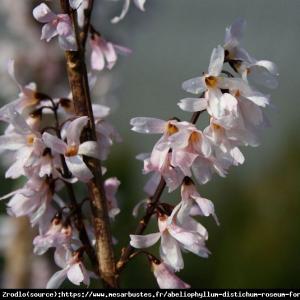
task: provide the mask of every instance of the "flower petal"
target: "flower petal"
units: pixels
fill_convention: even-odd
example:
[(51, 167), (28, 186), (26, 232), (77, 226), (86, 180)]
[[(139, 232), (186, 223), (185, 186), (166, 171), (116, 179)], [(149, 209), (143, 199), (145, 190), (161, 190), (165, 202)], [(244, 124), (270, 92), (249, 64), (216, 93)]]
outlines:
[(67, 157), (66, 158), (66, 163), (73, 176), (78, 178), (79, 180), (83, 182), (87, 182), (91, 180), (93, 177), (93, 175), (89, 168), (87, 167), (82, 158), (78, 155), (75, 156)]
[(104, 55), (101, 48), (100, 47), (97, 43), (92, 41), (91, 46), (92, 50), (91, 55), (91, 68), (94, 70), (100, 71), (104, 69), (105, 63)]
[(161, 236), (160, 232), (156, 232), (158, 233), (154, 233), (145, 235), (130, 235), (130, 244), (132, 247), (140, 249), (141, 248), (147, 248), (153, 245), (159, 240)]
[(193, 112), (205, 110), (207, 107), (207, 99), (201, 98), (184, 98), (183, 100), (182, 98), (178, 104), (178, 105), (182, 110), (190, 112)]
[(93, 104), (92, 107), (95, 119), (99, 119), (98, 118), (102, 119), (108, 116), (110, 112), (110, 108), (108, 106), (97, 104)]
[(246, 26), (246, 22), (244, 19), (240, 18), (234, 21), (234, 22), (230, 27), (226, 28), (225, 39), (225, 44), (229, 43), (231, 47), (232, 46), (237, 46), (238, 43), (241, 39)]
[(66, 130), (67, 141), (68, 145), (80, 145), (80, 139), (81, 133), (83, 129), (87, 124), (88, 120), (88, 118), (87, 116), (83, 116), (77, 118), (69, 124)]
[(5, 150), (17, 150), (26, 145), (25, 142), (25, 137), (20, 135), (15, 134), (11, 134), (9, 135), (4, 135), (0, 136), (0, 151)]
[(47, 23), (42, 27), (41, 40), (46, 40), (48, 42), (54, 37), (58, 35), (58, 33), (56, 27), (56, 26), (51, 23)]
[(141, 117), (137, 117), (130, 120), (130, 125), (133, 125), (132, 130), (139, 133), (156, 134), (163, 133), (165, 129), (166, 123), (166, 121), (154, 118)]
[(67, 264), (68, 257), (72, 256), (71, 255), (70, 251), (66, 249), (63, 247), (57, 247), (54, 254), (54, 260), (57, 265), (58, 266), (63, 269), (64, 268), (66, 268)]
[(163, 233), (161, 238), (160, 255), (163, 261), (170, 266), (176, 271), (183, 269), (184, 265), (184, 264), (180, 248), (178, 242), (168, 233)]
[(67, 275), (68, 269), (64, 269), (62, 270), (57, 272), (53, 274), (53, 275), (49, 280), (46, 287), (48, 289), (56, 289), (62, 284), (65, 279)]
[(125, 0), (124, 3), (120, 16), (116, 17), (114, 17), (111, 21), (111, 23), (115, 24), (116, 23), (117, 23), (123, 19), (126, 15), (129, 9), (130, 4), (130, 0)]
[(183, 82), (182, 85), (182, 89), (190, 93), (195, 94), (200, 94), (206, 90), (206, 85), (203, 77), (196, 77), (191, 79), (190, 79)]
[(79, 145), (78, 154), (79, 154), (95, 158), (100, 160), (101, 158), (101, 153), (98, 145), (97, 142), (93, 141), (87, 141)]
[(74, 284), (76, 285), (80, 285), (81, 281), (82, 283), (84, 279), (84, 276), (80, 266), (80, 263), (75, 263), (77, 264), (72, 265), (69, 269), (67, 273), (67, 276), (70, 281)]
[(64, 154), (67, 148), (67, 146), (65, 142), (55, 136), (52, 135), (46, 132), (44, 132), (42, 136), (42, 139), (46, 146), (55, 152), (62, 154)]
[(192, 168), (193, 173), (196, 179), (200, 184), (204, 184), (208, 182), (211, 178), (212, 176), (211, 164), (209, 160), (201, 157), (198, 157), (194, 162)]
[(213, 49), (213, 51), (211, 55), (210, 62), (208, 70), (209, 75), (216, 76), (217, 76), (221, 73), (224, 61), (224, 51), (223, 47), (219, 45), (218, 47)]
[(33, 11), (33, 15), (36, 20), (42, 23), (48, 23), (52, 21), (52, 20), (56, 18), (56, 16), (51, 10), (45, 3), (41, 3), (41, 4), (34, 8)]
[(187, 284), (174, 274), (174, 272), (169, 266), (164, 263), (155, 264), (157, 263), (152, 263), (154, 275), (156, 278), (158, 284), (161, 289), (186, 289), (191, 287)]
[(146, 0), (133, 0), (135, 5), (142, 11), (145, 11), (144, 5), (145, 5)]
[(117, 57), (116, 52), (112, 43), (108, 42), (106, 43), (106, 47), (103, 47), (103, 51), (105, 58), (107, 62), (107, 67), (109, 70), (112, 69), (115, 64), (117, 60)]

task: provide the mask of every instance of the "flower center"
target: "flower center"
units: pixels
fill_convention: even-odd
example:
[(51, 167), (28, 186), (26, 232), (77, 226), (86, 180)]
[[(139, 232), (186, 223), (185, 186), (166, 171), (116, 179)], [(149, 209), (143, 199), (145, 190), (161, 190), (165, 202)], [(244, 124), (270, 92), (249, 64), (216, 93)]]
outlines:
[(178, 132), (178, 128), (174, 125), (170, 123), (168, 123), (166, 127), (166, 131), (169, 136), (177, 132)]
[(189, 138), (189, 142), (192, 143), (196, 143), (200, 141), (201, 137), (199, 133), (197, 132), (192, 132)]
[(206, 77), (205, 78), (205, 82), (208, 87), (212, 88), (216, 87), (217, 83), (217, 77), (213, 76), (208, 76)]
[(240, 97), (241, 95), (239, 90), (237, 90), (235, 94), (235, 97)]
[(65, 152), (65, 156), (68, 157), (74, 156), (77, 155), (78, 151), (78, 147), (75, 145), (70, 145), (72, 146), (68, 146)]
[(28, 136), (27, 134), (26, 140), (28, 145), (33, 145), (35, 139), (35, 135), (33, 134), (29, 134)]
[(214, 130), (220, 130), (221, 128), (221, 126), (217, 124), (213, 123), (212, 125)]

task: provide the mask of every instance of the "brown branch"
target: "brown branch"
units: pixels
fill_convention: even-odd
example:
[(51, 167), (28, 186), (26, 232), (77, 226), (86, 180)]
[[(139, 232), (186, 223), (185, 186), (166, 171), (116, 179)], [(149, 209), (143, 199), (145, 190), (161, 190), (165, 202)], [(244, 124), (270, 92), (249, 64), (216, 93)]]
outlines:
[[(96, 159), (88, 157), (84, 157), (85, 162), (95, 177), (88, 183), (88, 187), (91, 201), (90, 202), (93, 215), (93, 221), (96, 239), (97, 255), (99, 266), (99, 272), (105, 286), (112, 288), (118, 287), (118, 283), (115, 274), (116, 270), (112, 242), (106, 197), (104, 188), (100, 161)], [(69, 5), (67, 0), (61, 0), (61, 5), (64, 12), (69, 14), (72, 20), (74, 27), (79, 50), (77, 51), (66, 51), (65, 54), (67, 65), (67, 70), (69, 82), (73, 97), (75, 112), (77, 116), (89, 116), (89, 125), (81, 140), (96, 140), (96, 136), (93, 112), (89, 90), (86, 66), (84, 59), (84, 47), (81, 47), (80, 42), (79, 33), (76, 15), (76, 11), (70, 9)]]
[[(147, 227), (150, 220), (156, 209), (159, 202), (161, 196), (166, 186), (166, 182), (162, 177), (160, 181), (160, 182), (154, 194), (150, 199), (151, 201), (149, 205), (143, 218), (140, 220), (138, 225), (135, 231), (135, 235), (139, 235), (143, 234), (143, 233)], [(117, 263), (117, 269), (118, 275), (119, 275), (131, 258), (133, 256), (131, 256), (134, 250), (134, 248), (129, 244), (127, 247), (122, 249), (122, 253), (120, 258)], [(200, 115), (200, 114), (204, 111), (194, 112), (189, 123), (196, 124), (197, 121)]]

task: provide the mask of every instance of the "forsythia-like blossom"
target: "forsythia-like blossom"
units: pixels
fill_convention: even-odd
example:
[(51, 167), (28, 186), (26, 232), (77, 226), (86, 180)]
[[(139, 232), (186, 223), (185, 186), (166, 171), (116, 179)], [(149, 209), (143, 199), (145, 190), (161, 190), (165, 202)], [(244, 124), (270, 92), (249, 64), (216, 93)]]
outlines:
[[(73, 283), (77, 285), (81, 283), (88, 285), (91, 277), (97, 276), (85, 269), (83, 255), (86, 245), (82, 244), (77, 226), (78, 221), (74, 218), (78, 209), (83, 203), (72, 204), (59, 194), (65, 185), (70, 189), (78, 181), (87, 182), (94, 176), (84, 161), (84, 157), (89, 157), (105, 160), (109, 154), (112, 144), (116, 141), (120, 142), (121, 138), (116, 130), (106, 119), (110, 111), (109, 107), (95, 103), (92, 108), (94, 113), (96, 131), (99, 138), (95, 141), (89, 141), (81, 142), (82, 133), (89, 122), (89, 118), (85, 116), (75, 117), (72, 99), (64, 98), (53, 99), (49, 96), (39, 92), (35, 84), (21, 85), (16, 79), (14, 67), (14, 62), (10, 60), (8, 66), (8, 72), (20, 89), (19, 97), (0, 109), (0, 119), (8, 124), (4, 134), (0, 136), (0, 152), (10, 157), (11, 163), (5, 175), (9, 178), (17, 178), (24, 175), (27, 179), (24, 186), (0, 198), (0, 200), (10, 198), (7, 204), (7, 212), (14, 217), (27, 216), (32, 226), (38, 226), (38, 234), (33, 241), (35, 255), (42, 255), (51, 248), (55, 248), (55, 262), (63, 269), (54, 274), (50, 279), (47, 288), (58, 288), (66, 277)], [(117, 202), (116, 195), (120, 182), (116, 177), (105, 179), (104, 185), (110, 217), (113, 219), (120, 211)], [(82, 222), (92, 246), (95, 240), (93, 230), (89, 220), (82, 215)]]
[(144, 7), (146, 0), (121, 0), (121, 1), (124, 1), (123, 7), (120, 16), (115, 17), (110, 21), (113, 23), (117, 23), (121, 21), (126, 15), (129, 9), (131, 2), (133, 1), (133, 2), (136, 6), (136, 7), (142, 11), (146, 10), (144, 8)]
[[(154, 276), (160, 288), (184, 289), (191, 287), (174, 274), (184, 268), (183, 253), (191, 253), (206, 259), (211, 253), (206, 246), (208, 231), (196, 218), (211, 217), (220, 225), (213, 202), (200, 194), (195, 182), (204, 185), (216, 174), (225, 178), (231, 166), (242, 165), (246, 161), (241, 149), (245, 146), (258, 147), (260, 132), (268, 123), (264, 110), (271, 102), (270, 96), (258, 90), (255, 83), (274, 89), (278, 83), (278, 69), (272, 61), (255, 59), (241, 45), (241, 40), (246, 24), (245, 20), (239, 19), (226, 29), (224, 43), (213, 48), (207, 71), (182, 83), (183, 90), (194, 95), (180, 100), (178, 105), (183, 111), (194, 113), (190, 122), (174, 118), (167, 120), (145, 117), (138, 117), (131, 119), (132, 130), (139, 133), (161, 135), (152, 150), (136, 157), (143, 162), (143, 174), (152, 174), (144, 188), (149, 198), (136, 205), (133, 215), (137, 215), (139, 207), (145, 206), (148, 214), (139, 222), (142, 227), (153, 217), (158, 226), (158, 232), (130, 235), (130, 246), (139, 249), (149, 248), (159, 242), (159, 259), (145, 250), (133, 251), (132, 256), (143, 253), (147, 256)], [(88, 116), (76, 115), (72, 96), (55, 98), (40, 92), (35, 83), (22, 84), (16, 79), (14, 60), (8, 62), (8, 73), (19, 89), (18, 98), (0, 108), (0, 121), (8, 124), (0, 138), (0, 153), (7, 156), (8, 166), (5, 177), (14, 179), (24, 176), (26, 180), (23, 186), (4, 196), (0, 200), (9, 199), (7, 206), (8, 214), (16, 217), (27, 216), (32, 226), (36, 226), (38, 234), (33, 240), (33, 252), (40, 256), (52, 248), (55, 262), (60, 269), (52, 275), (47, 284), (47, 288), (57, 288), (67, 279), (75, 285), (89, 285), (91, 279), (98, 276), (86, 268), (85, 256), (89, 257), (94, 265), (95, 234), (88, 213), (93, 213), (86, 209), (82, 209), (88, 197), (78, 200), (73, 186), (78, 183), (94, 183), (98, 177), (89, 167), (98, 160), (105, 161), (108, 157), (112, 145), (116, 142), (121, 142), (121, 137), (107, 119), (111, 110), (107, 105), (90, 104)], [(85, 93), (96, 84), (96, 77), (104, 68), (111, 70), (117, 62), (119, 54), (128, 56), (131, 50), (105, 39), (92, 25), (89, 14), (93, 2), (89, 0), (70, 0), (64, 3), (66, 13), (56, 14), (45, 3), (41, 3), (32, 11), (34, 19), (43, 24), (41, 39), (48, 41), (57, 36), (60, 47), (66, 51), (77, 51), (83, 58), (86, 44), (81, 45), (81, 40), (87, 41), (90, 73), (81, 75), (86, 84)], [(103, 179), (102, 185), (107, 203), (108, 216), (112, 222), (120, 212), (116, 195), (121, 182), (115, 177)], [(125, 17), (132, 1), (139, 10), (144, 11), (146, 0), (121, 0), (123, 7), (120, 15), (112, 19), (111, 23), (117, 23)], [(161, 200), (163, 184), (171, 193), (180, 187), (180, 198), (174, 206)], [(197, 128), (196, 121), (202, 112), (207, 112), (209, 122), (203, 129)], [(103, 176), (107, 168), (102, 167)]]
[[(160, 251), (161, 263), (152, 263), (154, 274), (161, 288), (186, 288), (190, 287), (175, 276), (173, 272), (182, 269), (184, 265), (181, 250), (187, 250), (203, 257), (207, 257), (210, 251), (204, 246), (208, 236), (206, 229), (199, 223), (194, 220), (193, 216), (213, 216), (217, 224), (219, 224), (213, 204), (210, 200), (201, 197), (193, 183), (192, 176), (201, 184), (207, 183), (215, 173), (225, 178), (230, 167), (239, 165), (244, 163), (245, 159), (240, 149), (241, 146), (257, 146), (259, 142), (259, 134), (262, 128), (268, 123), (263, 110), (270, 102), (270, 96), (258, 91), (250, 82), (250, 78), (258, 83), (271, 88), (276, 87), (278, 74), (275, 63), (265, 60), (256, 60), (249, 55), (246, 50), (240, 47), (240, 39), (245, 26), (245, 20), (238, 19), (235, 23), (226, 29), (225, 42), (223, 46), (217, 46), (212, 52), (207, 74), (184, 81), (182, 87), (185, 91), (197, 95), (197, 98), (183, 98), (178, 104), (182, 110), (192, 112), (198, 116), (201, 112), (206, 111), (209, 116), (209, 125), (202, 131), (196, 127), (193, 116), (193, 123), (173, 119), (168, 121), (152, 118), (137, 117), (131, 120), (132, 130), (141, 133), (162, 134), (161, 138), (157, 141), (150, 154), (142, 154), (137, 157), (144, 162), (144, 173), (154, 172), (152, 176), (145, 186), (145, 190), (151, 197), (158, 186), (158, 182), (163, 178), (170, 192), (181, 186), (181, 201), (174, 207), (164, 210), (167, 204), (161, 202), (157, 209), (159, 232), (142, 235), (130, 235), (132, 246), (136, 248), (146, 248), (151, 246), (161, 239)], [(236, 77), (224, 68), (227, 62), (238, 75)]]
[(61, 48), (65, 50), (76, 51), (77, 49), (76, 41), (74, 32), (69, 15), (65, 14), (57, 14), (53, 13), (49, 7), (45, 3), (41, 3), (40, 5), (36, 7), (33, 11), (33, 15), (36, 20), (40, 22), (45, 24), (42, 29), (41, 39), (49, 42), (53, 37), (58, 36), (58, 40)]

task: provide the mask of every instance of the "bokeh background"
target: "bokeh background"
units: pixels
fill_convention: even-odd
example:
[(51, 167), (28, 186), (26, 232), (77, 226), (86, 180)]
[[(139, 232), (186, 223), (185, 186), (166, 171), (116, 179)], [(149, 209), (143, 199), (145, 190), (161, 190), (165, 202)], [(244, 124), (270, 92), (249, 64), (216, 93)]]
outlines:
[[(109, 104), (114, 109), (110, 119), (124, 138), (123, 144), (114, 146), (107, 164), (109, 176), (117, 176), (122, 182), (118, 195), (122, 212), (113, 224), (113, 234), (119, 240), (115, 254), (119, 256), (120, 248), (128, 242), (128, 234), (133, 232), (137, 220), (131, 216), (132, 209), (138, 201), (145, 198), (143, 188), (146, 178), (141, 172), (142, 164), (134, 158), (138, 153), (150, 151), (157, 137), (146, 136), (131, 132), (129, 122), (132, 117), (145, 116), (165, 119), (176, 116), (182, 119), (189, 119), (190, 115), (179, 110), (176, 102), (187, 95), (181, 89), (181, 82), (206, 71), (212, 49), (223, 42), (225, 27), (229, 25), (238, 17), (243, 17), (249, 22), (242, 45), (257, 59), (268, 59), (277, 63), (280, 73), (280, 83), (277, 90), (271, 91), (274, 108), (267, 110), (272, 126), (263, 132), (260, 147), (243, 149), (246, 159), (245, 164), (237, 168), (232, 168), (225, 179), (216, 177), (206, 185), (199, 187), (200, 194), (213, 201), (221, 223), (219, 227), (210, 219), (200, 219), (209, 231), (208, 247), (212, 253), (209, 259), (202, 259), (188, 253), (184, 255), (186, 268), (178, 275), (194, 287), (203, 288), (295, 288), (300, 286), (300, 235), (300, 179), (299, 106), (300, 2), (296, 0), (147, 0), (145, 13), (139, 12), (133, 4), (126, 19), (114, 26), (109, 20), (120, 12), (123, 1), (96, 0), (93, 23), (107, 39), (132, 48), (134, 53), (129, 57), (121, 58), (113, 71), (101, 73), (93, 93), (94, 102)], [(69, 93), (64, 65), (63, 54), (56, 41), (46, 44), (39, 40), (41, 26), (34, 21), (31, 15), (32, 7), (42, 1), (22, 0), (0, 0), (0, 57), (1, 63), (0, 86), (0, 99), (3, 104), (16, 98), (17, 88), (7, 74), (4, 63), (10, 56), (16, 59), (19, 80), (24, 84), (35, 80), (42, 90), (54, 96), (65, 96)], [(50, 256), (32, 257), (31, 241), (33, 234), (25, 219), (12, 219), (6, 216), (4, 203), (2, 201), (0, 223), (0, 283), (2, 287), (43, 287), (56, 268)], [(157, 287), (145, 257), (138, 257), (129, 264), (121, 278), (123, 287)], [(0, 175), (0, 190), (2, 195), (21, 185), (23, 180), (16, 181), (6, 180), (4, 174), (7, 164), (3, 157)], [(170, 194), (164, 193), (163, 199), (174, 203), (180, 199), (177, 192)], [(198, 127), (203, 128), (208, 120), (204, 116)], [(151, 224), (149, 232), (157, 231), (156, 224)], [(157, 254), (157, 247), (152, 249)]]

